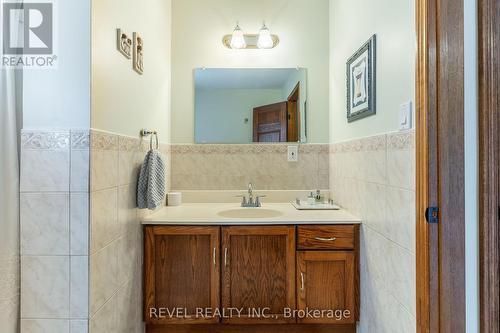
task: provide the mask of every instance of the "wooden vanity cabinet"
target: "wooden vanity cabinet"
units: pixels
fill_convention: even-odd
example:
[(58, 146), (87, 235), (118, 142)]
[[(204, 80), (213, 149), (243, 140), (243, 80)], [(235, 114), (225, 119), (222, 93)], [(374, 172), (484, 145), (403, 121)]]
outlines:
[(295, 318), (284, 318), (284, 312), (286, 308), (295, 309), (295, 226), (277, 226), (241, 227), (222, 227), (222, 240), (223, 262), (222, 273), (222, 306), (227, 309), (232, 308), (243, 309), (242, 315), (230, 318), (224, 318), (222, 322), (234, 324), (250, 324), (267, 323), (272, 324), (295, 323)]
[(297, 301), (297, 310), (336, 310), (332, 313), (323, 313), (319, 318), (311, 317), (298, 318), (298, 323), (319, 324), (355, 324), (359, 319), (359, 225), (337, 225), (331, 226), (317, 225), (297, 226), (297, 229)]
[(332, 312), (322, 314), (316, 317), (312, 316), (297, 319), (299, 323), (336, 324), (350, 324), (356, 322), (355, 311), (356, 302), (355, 297), (355, 261), (353, 252), (333, 251), (307, 251), (305, 252), (299, 252), (297, 258), (297, 283), (298, 287), (297, 296), (298, 300), (297, 309), (313, 311), (316, 310), (332, 310)]
[(196, 316), (196, 309), (203, 308), (220, 308), (220, 227), (151, 226), (145, 228), (144, 255), (144, 310), (145, 322), (151, 324), (196, 324), (219, 323), (219, 317), (208, 317)]
[[(359, 225), (308, 225), (304, 226), (225, 226), (221, 227), (145, 226), (144, 259), (144, 311), (147, 333), (174, 333), (201, 332), (208, 333), (273, 332), (307, 332), (354, 333), (359, 316)], [(243, 309), (240, 315), (203, 317), (193, 316), (195, 309), (208, 308), (215, 310)], [(339, 310), (344, 313), (324, 313), (318, 318), (283, 315), (286, 308), (295, 311), (305, 310)], [(151, 315), (151, 309), (186, 309), (186, 316), (164, 316), (157, 318)], [(257, 323), (260, 328), (252, 329)]]

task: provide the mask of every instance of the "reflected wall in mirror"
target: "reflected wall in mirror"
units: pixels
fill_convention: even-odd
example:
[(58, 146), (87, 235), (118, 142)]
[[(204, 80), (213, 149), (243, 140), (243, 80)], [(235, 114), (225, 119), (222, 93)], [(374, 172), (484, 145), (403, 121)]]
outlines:
[(306, 69), (195, 69), (195, 143), (209, 143), (242, 144), (256, 142), (306, 142), (307, 73)]

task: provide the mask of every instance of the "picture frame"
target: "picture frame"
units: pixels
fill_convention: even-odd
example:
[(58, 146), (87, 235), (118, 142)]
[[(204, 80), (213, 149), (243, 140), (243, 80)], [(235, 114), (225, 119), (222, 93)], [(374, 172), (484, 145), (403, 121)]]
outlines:
[(347, 60), (347, 75), (346, 79), (347, 87), (347, 119), (349, 124), (350, 123), (376, 114), (376, 35), (373, 35), (356, 53)]

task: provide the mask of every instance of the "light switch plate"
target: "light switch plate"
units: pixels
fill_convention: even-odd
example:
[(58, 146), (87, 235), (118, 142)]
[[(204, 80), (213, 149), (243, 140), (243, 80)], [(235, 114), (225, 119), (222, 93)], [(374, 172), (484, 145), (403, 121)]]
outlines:
[(288, 162), (298, 162), (298, 146), (288, 146)]
[(402, 130), (408, 130), (412, 128), (412, 103), (411, 101), (400, 105), (399, 118), (399, 129)]

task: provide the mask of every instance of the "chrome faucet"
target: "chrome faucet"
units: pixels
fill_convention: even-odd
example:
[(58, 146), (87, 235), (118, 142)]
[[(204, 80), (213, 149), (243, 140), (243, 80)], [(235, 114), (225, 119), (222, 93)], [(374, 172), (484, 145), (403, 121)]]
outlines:
[(241, 207), (252, 208), (261, 207), (260, 197), (261, 198), (265, 197), (265, 195), (254, 196), (253, 193), (253, 187), (252, 183), (248, 183), (248, 200), (247, 197), (243, 195), (241, 195), (237, 196), (242, 198)]

